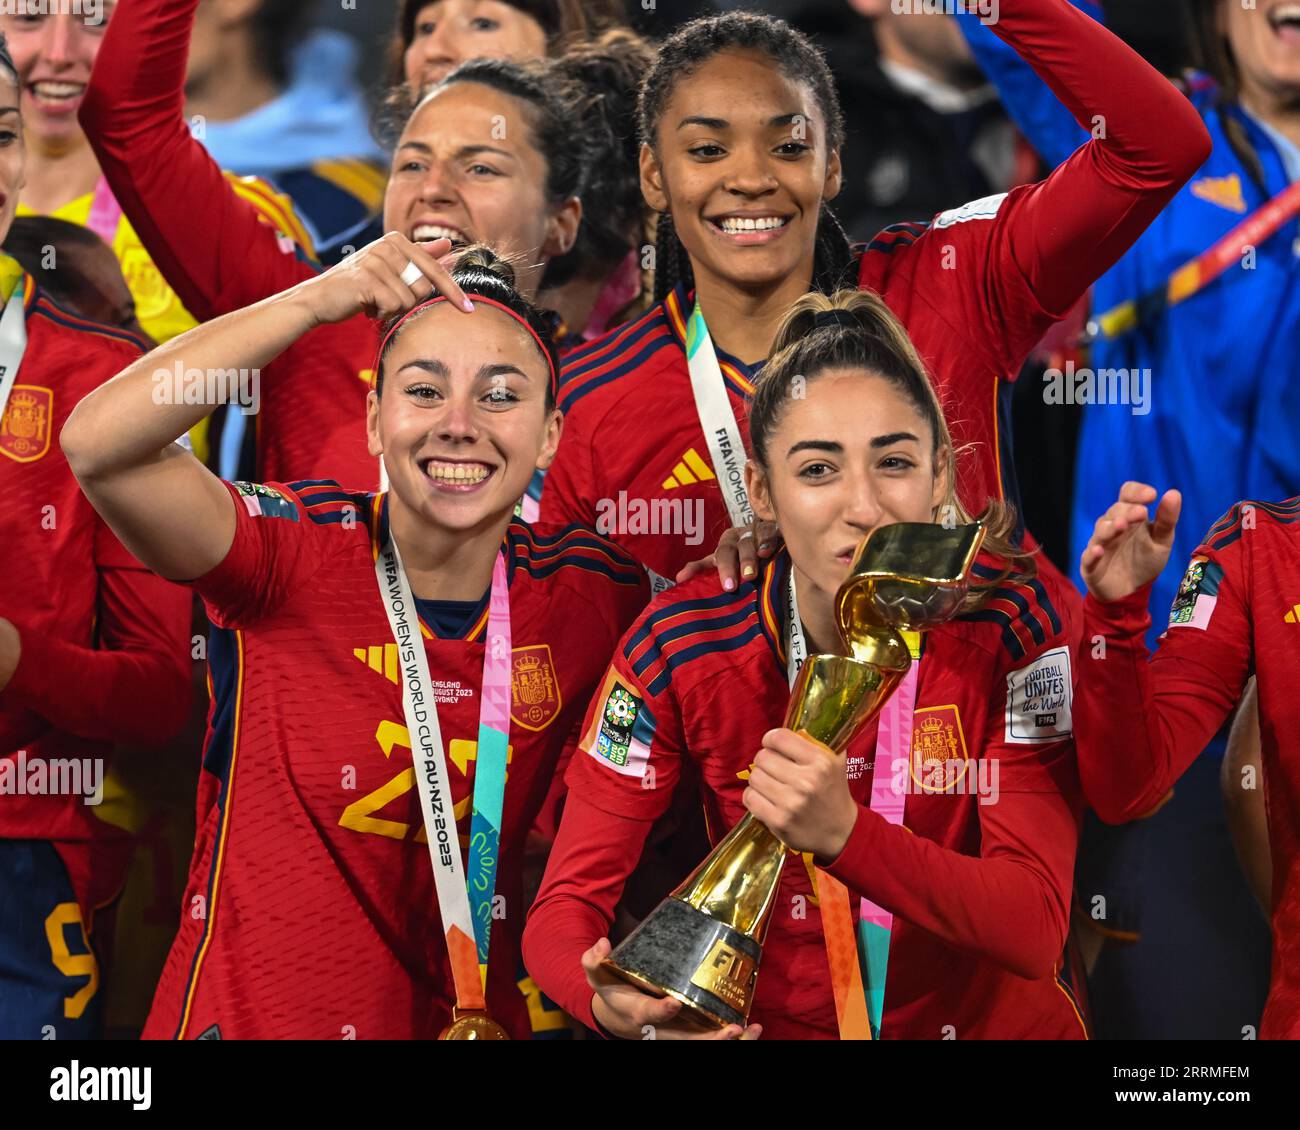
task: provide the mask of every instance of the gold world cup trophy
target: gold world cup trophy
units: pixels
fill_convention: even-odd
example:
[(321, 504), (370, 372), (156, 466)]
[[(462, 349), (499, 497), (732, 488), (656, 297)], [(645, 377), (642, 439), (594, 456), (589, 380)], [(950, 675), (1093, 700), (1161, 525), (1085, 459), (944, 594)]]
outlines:
[[(953, 528), (927, 523), (900, 523), (875, 529), (857, 548), (848, 576), (836, 593), (836, 621), (850, 656), (819, 654), (806, 658), (794, 685), (783, 725), (826, 745), (834, 755), (841, 755), (856, 729), (878, 714), (908, 671), (912, 656), (901, 633), (934, 628), (957, 614), (967, 593), (969, 571), (985, 534), (979, 523)], [(603, 964), (636, 986), (683, 1002), (683, 1016), (707, 1028), (748, 1023), (760, 958), (788, 849), (762, 822), (747, 814), (692, 874), (613, 951)]]

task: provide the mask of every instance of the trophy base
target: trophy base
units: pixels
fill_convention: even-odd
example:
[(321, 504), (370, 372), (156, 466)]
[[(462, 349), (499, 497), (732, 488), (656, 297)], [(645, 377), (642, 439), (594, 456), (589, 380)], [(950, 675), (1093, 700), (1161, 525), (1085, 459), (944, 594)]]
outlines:
[(761, 950), (754, 940), (676, 898), (669, 898), (657, 907), (605, 960), (604, 965), (625, 979), (656, 994), (670, 996), (684, 1003), (692, 1019), (713, 1028), (746, 1024), (752, 1002)]

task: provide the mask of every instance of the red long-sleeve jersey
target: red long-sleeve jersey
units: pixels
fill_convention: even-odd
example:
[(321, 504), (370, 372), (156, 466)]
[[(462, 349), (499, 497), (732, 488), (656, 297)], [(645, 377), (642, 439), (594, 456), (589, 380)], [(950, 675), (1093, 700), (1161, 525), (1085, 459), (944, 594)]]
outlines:
[[(148, 1038), (433, 1038), (450, 1022), (454, 993), (403, 713), (398, 654), (375, 577), (375, 555), (387, 537), (386, 497), (354, 493), (323, 481), (283, 486), (230, 485), (237, 518), (235, 541), (223, 562), (195, 584), (215, 624), (210, 654), (214, 699), (204, 756), (198, 829), (179, 931), (168, 958), (144, 1034)], [(645, 575), (624, 552), (584, 529), (542, 530), (514, 522), (505, 537), (512, 637), (509, 747), (497, 885), (505, 915), (493, 924), (487, 988), (488, 1010), (517, 1038), (529, 1034), (528, 1009), (517, 983), (523, 904), (523, 843), (620, 633), (646, 603)], [(448, 634), (423, 614), (421, 622), (448, 764), (455, 819), (467, 844), (475, 770), (488, 600), (487, 593), (459, 632)]]
[[(882, 1031), (884, 1038), (1079, 1038), (1085, 1033), (1073, 1001), (1056, 976), (1066, 930), (1080, 806), (1070, 722), (1073, 626), (1057, 582), (1045, 579), (997, 588), (984, 608), (928, 633), (920, 662), (904, 825), (895, 827), (865, 806), (874, 772), (902, 772), (875, 759), (876, 724), (863, 727), (846, 750), (849, 784), (860, 810), (849, 842), (828, 870), (854, 891), (895, 913)], [(710, 578), (696, 578), (659, 596), (625, 636), (588, 717), (567, 778), (570, 791), (556, 842), (525, 932), (525, 962), (539, 986), (571, 1014), (595, 1026), (580, 955), (609, 931), (615, 906), (652, 822), (666, 809), (687, 758), (698, 766), (711, 836), (715, 842), (744, 815), (745, 778), (765, 732), (781, 720), (789, 697), (785, 653), (789, 559), (784, 550), (736, 592), (719, 594)], [(762, 957), (752, 1017), (773, 1038), (836, 1038), (837, 1030), (829, 970), (810, 872), (803, 858), (788, 858)]]
[[(934, 380), (962, 457), (959, 479), (963, 503), (978, 513), (990, 498), (1016, 498), (1007, 422), (1009, 386), (1032, 346), (1126, 250), (1209, 154), (1209, 137), (1197, 114), (1172, 85), (1105, 29), (1062, 0), (1018, 0), (1004, 5), (993, 30), (1022, 54), (1095, 137), (1041, 182), (942, 213), (927, 224), (897, 224), (876, 236), (861, 254), (858, 283), (877, 292), (904, 324)], [(545, 519), (596, 525), (601, 517), (621, 517), (606, 530), (654, 571), (668, 578), (713, 546), (729, 522), (692, 394), (684, 346), (684, 322), (694, 298), (683, 290), (671, 295), (638, 320), (574, 352), (566, 359), (559, 398), (567, 420), (557, 459), (547, 475), (540, 508)], [(736, 419), (743, 422), (755, 372), (719, 350), (719, 359)], [(703, 537), (695, 542), (692, 527), (653, 519), (698, 500), (704, 509)]]
[[(152, 258), (188, 310), (201, 322), (245, 307), (311, 278), (322, 268), (264, 222), (258, 209), (239, 195), (191, 131), (184, 117), (184, 86), (189, 44), (198, 0), (138, 0), (115, 8), (79, 115), (115, 197)], [(263, 371), (257, 429), (258, 475), (264, 479), (289, 480), (329, 477), (366, 490), (378, 486), (378, 462), (367, 453), (364, 426), (365, 399), (379, 338), (373, 321), (359, 315), (343, 323), (323, 326), (304, 336)]]
[(52, 840), (66, 866), (85, 918), (120, 888), (129, 851), (128, 837), (103, 821), (82, 796), (17, 793), (21, 750), (26, 763), (92, 758), (106, 764), (114, 742), (157, 744), (173, 736), (186, 717), (190, 695), (190, 596), (184, 589), (159, 580), (128, 554), (85, 499), (58, 445), (58, 434), (77, 401), (139, 357), (142, 343), (128, 332), (96, 324), (58, 306), (24, 275), (27, 345), (0, 428), (0, 544), (4, 549), (4, 579), (0, 586), (0, 615), (18, 627), (22, 653), (13, 677), (0, 694), (0, 758), (7, 762), (8, 784), (0, 793), (0, 837)]
[(1082, 650), (1078, 719), (1079, 762), (1089, 799), (1103, 818), (1114, 823), (1132, 819), (1153, 808), (1202, 750), (1235, 708), (1251, 673), (1257, 677), (1264, 784), (1273, 868), (1272, 909), (1272, 982), (1259, 1034), (1279, 1038), (1300, 1038), (1300, 496), (1278, 505), (1240, 502), (1214, 526), (1189, 563), (1157, 651), (1149, 657), (1143, 638), (1150, 625), (1149, 586), (1113, 604), (1085, 599), (1085, 641), (1104, 637), (1105, 647), (1085, 644)]

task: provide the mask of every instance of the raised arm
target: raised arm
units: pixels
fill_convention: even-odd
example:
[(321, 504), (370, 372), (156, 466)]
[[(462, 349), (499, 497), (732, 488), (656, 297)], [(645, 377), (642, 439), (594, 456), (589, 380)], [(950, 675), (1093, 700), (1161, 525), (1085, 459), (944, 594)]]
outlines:
[[(1042, 158), (1053, 167), (1062, 163), (1091, 136), (1030, 66), (973, 11), (967, 12), (958, 10), (955, 17), (977, 63), (996, 88), (1007, 114)], [(1088, 0), (1077, 0), (1075, 5), (1099, 23), (1103, 22), (1101, 8)]]
[[(368, 247), (351, 260), (250, 307), (199, 326), (150, 353), (82, 400), (66, 423), (61, 438), (65, 454), (87, 497), (131, 552), (161, 577), (189, 581), (210, 572), (227, 556), (236, 530), (232, 497), (222, 482), (176, 441), (213, 410), (215, 403), (176, 403), (175, 373), (195, 374), (206, 383), (207, 375), (243, 369), (260, 370), (306, 333), (321, 324), (343, 321), (360, 313), (386, 317), (407, 309), (436, 289), (461, 304), (466, 297), (434, 256), (449, 253), (449, 241), (416, 245), (394, 232)], [(425, 273), (411, 288), (400, 277), (411, 260)]]
[(311, 276), (317, 270), (290, 241), (281, 238), (262, 216), (276, 223), (275, 208), (270, 202), (262, 210), (240, 195), (192, 134), (184, 116), (184, 83), (197, 0), (119, 0), (108, 27), (78, 116), (114, 195), (152, 258), (187, 309), (202, 322), (257, 302)]
[(1081, 777), (1087, 799), (1104, 821), (1118, 824), (1139, 817), (1155, 807), (1228, 718), (1244, 692), (1252, 668), (1251, 625), (1241, 558), (1243, 538), (1222, 553), (1206, 544), (1193, 556), (1171, 614), (1171, 625), (1153, 658), (1143, 640), (1150, 625), (1149, 586), (1167, 562), (1178, 515), (1178, 496), (1169, 491), (1150, 522), (1146, 510), (1157, 494), (1150, 486), (1130, 482), (1122, 488), (1120, 499), (1100, 520), (1080, 563), (1089, 594), (1085, 601), (1085, 645), (1081, 653), (1076, 731)]
[(993, 32), (1025, 60), (1091, 137), (1048, 178), (1030, 190), (1013, 213), (1007, 233), (1008, 248), (1040, 304), (1049, 312), (1062, 313), (1125, 252), (1210, 154), (1211, 140), (1196, 110), (1174, 86), (1118, 38), (1065, 0), (1003, 0)]

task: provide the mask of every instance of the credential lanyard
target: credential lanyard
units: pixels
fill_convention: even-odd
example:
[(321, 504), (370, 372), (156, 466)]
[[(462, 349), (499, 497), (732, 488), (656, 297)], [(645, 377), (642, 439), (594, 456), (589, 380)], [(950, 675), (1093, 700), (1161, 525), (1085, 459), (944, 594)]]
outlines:
[(390, 536), (376, 558), (376, 575), (399, 656), (403, 702), (422, 813), (459, 1010), (484, 1011), (487, 964), (504, 795), (510, 707), (511, 632), (505, 555), (498, 554), (493, 573), (481, 694), (468, 881), (463, 866), (446, 757), (417, 610), (396, 544)]
[(1268, 200), (1203, 253), (1185, 263), (1171, 274), (1163, 286), (1138, 299), (1129, 300), (1097, 315), (1089, 324), (1090, 337), (1116, 338), (1133, 329), (1154, 312), (1178, 304), (1197, 293), (1235, 263), (1240, 262), (1244, 248), (1258, 246), (1271, 237), (1287, 222), (1300, 212), (1300, 182), (1295, 182)]
[(704, 432), (715, 474), (722, 492), (732, 526), (747, 526), (753, 521), (753, 513), (744, 483), (744, 470), (748, 460), (738, 424), (728, 396), (723, 375), (697, 299), (687, 324), (686, 343), (687, 361), (698, 417)]
[[(854, 916), (848, 887), (823, 869), (816, 868), (817, 892), (841, 1040), (879, 1039), (893, 915), (865, 897), (860, 900), (859, 914)], [(920, 634), (903, 633), (913, 659), (905, 678), (881, 710), (869, 807), (892, 824), (902, 824), (906, 793), (894, 788), (894, 765), (910, 756), (912, 721), (915, 707), (920, 651)], [(797, 605), (794, 566), (791, 562), (788, 589), (787, 673), (791, 687), (807, 655), (807, 646)], [(855, 916), (859, 923), (867, 966), (865, 981), (854, 931)]]

